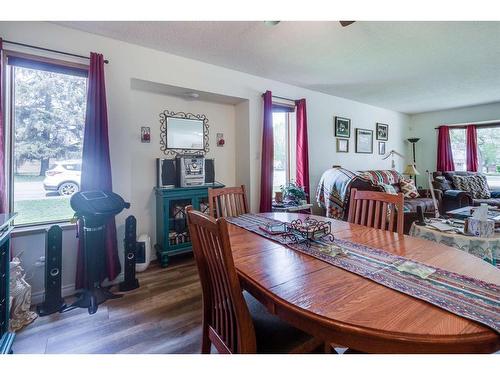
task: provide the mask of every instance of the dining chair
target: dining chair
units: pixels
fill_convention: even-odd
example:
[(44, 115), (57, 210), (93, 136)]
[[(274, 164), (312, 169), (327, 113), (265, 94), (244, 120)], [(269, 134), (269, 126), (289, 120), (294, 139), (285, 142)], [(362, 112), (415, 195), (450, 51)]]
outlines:
[[(352, 188), (350, 195), (350, 201), (348, 217), (348, 222), (374, 228), (396, 232), (403, 235), (404, 223), (404, 213), (403, 211), (404, 197), (402, 193), (397, 194), (390, 194), (381, 192), (369, 191), (363, 191)], [(396, 229), (394, 227), (396, 222)]]
[(323, 346), (322, 342), (286, 323), (268, 312), (266, 308), (247, 292), (242, 291), (233, 261), (228, 232), (228, 224), (224, 218), (215, 219), (188, 207), (188, 223), (193, 249), (202, 287), (203, 303), (202, 332), (202, 343), (201, 352), (205, 354), (210, 353), (212, 344), (219, 353), (227, 354), (234, 353), (292, 353), (309, 352)]
[(233, 216), (237, 216), (249, 212), (246, 195), (245, 186), (243, 185), (237, 187), (218, 188), (216, 189), (209, 188), (208, 191), (209, 206), (210, 216), (215, 218)]

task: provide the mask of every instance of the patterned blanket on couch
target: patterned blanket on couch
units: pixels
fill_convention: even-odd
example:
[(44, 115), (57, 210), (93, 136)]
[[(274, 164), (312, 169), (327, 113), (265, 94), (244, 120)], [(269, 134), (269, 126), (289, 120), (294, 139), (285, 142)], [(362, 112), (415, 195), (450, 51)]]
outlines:
[(343, 218), (345, 206), (348, 200), (348, 196), (352, 182), (357, 178), (360, 178), (357, 173), (339, 167), (332, 168), (324, 172), (320, 180), (316, 193), (316, 200), (319, 206), (326, 210), (326, 217), (341, 219)]
[(401, 176), (396, 170), (374, 170), (353, 172), (340, 167), (334, 167), (324, 172), (320, 180), (316, 193), (316, 200), (319, 206), (326, 210), (326, 217), (340, 219), (344, 219), (344, 213), (347, 207), (351, 185), (357, 180), (363, 180), (368, 181), (371, 185), (380, 186), (383, 192), (385, 186), (399, 183)]

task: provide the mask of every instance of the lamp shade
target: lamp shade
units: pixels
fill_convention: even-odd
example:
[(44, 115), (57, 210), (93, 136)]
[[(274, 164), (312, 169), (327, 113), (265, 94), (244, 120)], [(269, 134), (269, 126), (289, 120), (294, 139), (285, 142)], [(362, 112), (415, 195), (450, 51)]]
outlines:
[(403, 174), (411, 176), (421, 175), (420, 174), (416, 168), (414, 164), (408, 164), (405, 169), (403, 173)]

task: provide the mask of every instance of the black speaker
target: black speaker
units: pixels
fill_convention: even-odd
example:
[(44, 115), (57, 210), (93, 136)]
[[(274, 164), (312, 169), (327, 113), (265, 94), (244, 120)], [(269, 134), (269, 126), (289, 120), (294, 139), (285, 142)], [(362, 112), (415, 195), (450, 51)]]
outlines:
[(163, 159), (157, 158), (157, 187), (175, 187), (177, 183), (177, 177), (176, 164), (175, 159)]
[(205, 159), (205, 183), (214, 183), (215, 181), (215, 159)]
[(45, 263), (45, 296), (44, 301), (41, 305), (37, 306), (37, 311), (40, 316), (49, 315), (53, 313), (62, 311), (66, 306), (61, 294), (62, 280), (62, 229), (58, 225), (54, 225), (47, 231), (46, 240)]
[(136, 271), (135, 267), (136, 263), (136, 250), (137, 246), (136, 235), (136, 220), (134, 216), (130, 215), (125, 222), (125, 233), (124, 246), (125, 250), (124, 269), (124, 281), (119, 284), (119, 291), (129, 291), (135, 289), (139, 287), (139, 283), (136, 277)]

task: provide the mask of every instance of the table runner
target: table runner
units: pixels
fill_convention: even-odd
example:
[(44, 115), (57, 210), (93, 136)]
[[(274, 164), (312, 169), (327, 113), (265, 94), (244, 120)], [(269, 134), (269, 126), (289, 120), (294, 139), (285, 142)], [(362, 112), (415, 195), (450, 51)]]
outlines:
[(226, 218), (228, 222), (265, 237), (343, 269), (369, 279), (382, 285), (427, 302), (460, 316), (482, 323), (500, 333), (500, 286), (424, 264), (383, 250), (341, 239), (336, 239), (332, 242), (322, 240), (306, 243), (295, 243), (288, 237), (284, 237), (280, 234), (272, 234), (260, 228), (270, 222), (283, 223), (277, 220), (254, 214), (246, 214), (236, 217), (230, 217)]

